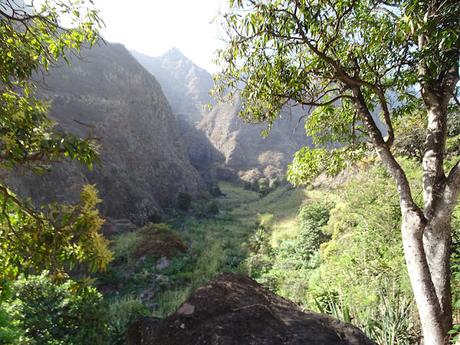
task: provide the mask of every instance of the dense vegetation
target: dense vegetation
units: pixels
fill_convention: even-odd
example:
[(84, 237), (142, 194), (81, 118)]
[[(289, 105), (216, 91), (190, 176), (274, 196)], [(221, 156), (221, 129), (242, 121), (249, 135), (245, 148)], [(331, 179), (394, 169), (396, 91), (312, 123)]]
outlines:
[[(287, 175), (294, 184), (307, 184), (323, 172), (333, 175), (365, 157), (367, 151), (374, 151), (393, 179), (399, 195), (402, 240), (408, 272), (419, 316), (424, 344), (434, 345), (447, 344), (452, 323), (451, 275), (450, 266), (453, 212), (460, 193), (460, 161), (451, 168), (445, 164), (450, 114), (458, 112), (458, 95), (460, 48), (460, 7), (457, 1), (425, 1), (403, 0), (390, 2), (378, 0), (355, 1), (341, 0), (230, 0), (227, 12), (221, 16), (227, 43), (218, 56), (223, 70), (216, 77), (216, 91), (225, 101), (236, 89), (240, 92), (243, 104), (240, 115), (250, 121), (266, 122), (269, 126), (282, 115), (283, 107), (294, 105), (311, 109), (305, 128), (313, 143), (313, 147), (305, 147), (297, 153)], [(397, 122), (410, 120), (417, 112), (426, 124), (423, 129), (422, 170), (423, 203), (418, 203), (406, 171), (397, 158), (393, 145), (402, 138), (394, 130)]]
[[(448, 1), (433, 6), (411, 1), (389, 3), (376, 1), (376, 7), (391, 17), (368, 11), (372, 3), (337, 1), (331, 12), (326, 13), (330, 2), (298, 1), (250, 1), (246, 17), (239, 16), (245, 1), (230, 1), (234, 12), (226, 17), (228, 30), (239, 32), (223, 55), (226, 70), (220, 92), (246, 78), (244, 116), (273, 123), (280, 109), (290, 101), (317, 107), (307, 122), (307, 132), (314, 137), (315, 148), (305, 148), (296, 155), (288, 177), (293, 183), (310, 185), (295, 188), (288, 184), (272, 185), (264, 178), (252, 184), (221, 183), (199, 197), (180, 192), (176, 209), (166, 210), (163, 221), (126, 232), (113, 234), (109, 242), (99, 233), (103, 222), (97, 207), (100, 202), (94, 185), (83, 187), (80, 203), (37, 205), (12, 192), (2, 174), (0, 183), (0, 345), (124, 344), (128, 325), (142, 316), (164, 317), (174, 311), (196, 288), (222, 271), (243, 272), (302, 307), (328, 313), (360, 327), (380, 345), (406, 345), (418, 342), (424, 332), (427, 343), (439, 345), (458, 339), (460, 328), (460, 211), (457, 206), (458, 152), (460, 124), (457, 105), (452, 100), (458, 80), (458, 5)], [(86, 44), (95, 44), (100, 20), (90, 0), (47, 2), (36, 13), (0, 5), (0, 43), (3, 51), (0, 61), (0, 170), (11, 171), (20, 168), (43, 173), (54, 160), (72, 159), (91, 166), (98, 162), (96, 145), (92, 138), (82, 139), (59, 130), (47, 115), (48, 105), (37, 98), (31, 76)], [(440, 218), (446, 229), (441, 245), (447, 243), (440, 280), (432, 278), (438, 273), (431, 257), (424, 257), (433, 293), (447, 298), (428, 302), (427, 313), (413, 275), (418, 267), (405, 267), (404, 248), (409, 262), (412, 256), (406, 244), (423, 243), (422, 234), (432, 232)], [(420, 238), (407, 240), (408, 218), (423, 226)], [(388, 135), (384, 138), (377, 126), (371, 111), (380, 106)], [(368, 51), (357, 49), (356, 38), (348, 39), (357, 27)], [(59, 23), (60, 16), (70, 16), (72, 29), (62, 29)], [(398, 106), (390, 110), (387, 99), (392, 92), (398, 96)], [(298, 27), (299, 18), (310, 23), (309, 33)], [(418, 76), (422, 95), (412, 92)], [(432, 97), (436, 86), (445, 91), (439, 98)], [(275, 54), (260, 54), (266, 49), (276, 47)], [(442, 56), (428, 56), (435, 46)], [(299, 61), (309, 63), (306, 70), (299, 69)], [(440, 20), (443, 25), (433, 28), (433, 21)], [(334, 30), (325, 32), (318, 23)], [(438, 245), (428, 238), (424, 244)], [(425, 314), (431, 323), (418, 317)]]
[[(420, 327), (403, 257), (400, 230), (401, 214), (398, 207), (397, 192), (385, 170), (372, 160), (361, 165), (361, 173), (351, 170), (334, 179), (323, 178), (307, 190), (281, 186), (264, 195), (237, 185), (222, 182), (219, 187), (224, 195), (217, 198), (220, 210), (217, 215), (206, 215), (201, 211), (209, 203), (208, 199), (193, 201), (189, 212), (172, 210), (167, 224), (154, 224), (133, 232), (117, 235), (111, 244), (116, 258), (106, 273), (98, 278), (98, 284), (110, 301), (109, 318), (112, 339), (123, 340), (123, 332), (130, 321), (145, 315), (164, 317), (175, 310), (193, 290), (218, 273), (224, 271), (237, 271), (246, 273), (270, 289), (306, 308), (328, 313), (360, 327), (379, 344), (413, 344), (420, 338)], [(402, 159), (401, 163), (408, 171), (414, 190), (422, 190), (416, 182), (421, 173), (417, 160)], [(454, 275), (453, 286), (459, 285), (458, 275)], [(165, 240), (170, 245), (166, 246), (160, 240)], [(458, 229), (457, 219), (453, 226)], [(157, 243), (157, 247), (153, 246), (147, 243)], [(165, 256), (168, 264), (163, 266)], [(453, 261), (454, 273), (457, 264)]]

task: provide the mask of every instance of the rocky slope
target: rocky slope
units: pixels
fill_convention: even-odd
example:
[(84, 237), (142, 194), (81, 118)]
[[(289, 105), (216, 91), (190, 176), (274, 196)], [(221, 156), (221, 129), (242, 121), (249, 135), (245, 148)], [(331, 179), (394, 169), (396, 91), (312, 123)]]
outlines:
[(224, 157), (226, 167), (234, 171), (244, 181), (253, 182), (261, 178), (266, 178), (274, 180), (283, 178), (287, 166), (292, 160), (293, 154), (303, 146), (310, 144), (310, 140), (305, 136), (304, 123), (301, 119), (302, 113), (301, 109), (288, 109), (283, 112), (280, 119), (274, 125), (267, 137), (263, 137), (261, 133), (267, 126), (263, 124), (252, 124), (244, 123), (238, 116), (241, 104), (236, 96), (232, 103), (219, 104), (209, 113), (205, 115), (198, 126), (206, 135)]
[(206, 285), (197, 290), (175, 313), (163, 320), (150, 318), (141, 319), (132, 325), (128, 331), (128, 345), (137, 345), (257, 345), (376, 345), (354, 326), (344, 323), (329, 316), (310, 312), (302, 312), (295, 304), (280, 297), (263, 288), (253, 280), (241, 275), (227, 273), (221, 275)]
[[(210, 171), (210, 163), (224, 162), (225, 168), (219, 175), (226, 178), (231, 177), (238, 177), (249, 182), (253, 182), (264, 177), (274, 180), (283, 178), (287, 164), (291, 162), (293, 153), (310, 142), (304, 135), (303, 124), (298, 122), (302, 112), (298, 110), (284, 112), (282, 119), (276, 123), (269, 136), (265, 139), (260, 135), (265, 125), (256, 125), (243, 123), (237, 116), (241, 106), (237, 99), (232, 103), (215, 105), (211, 112), (204, 111), (203, 104), (211, 102), (208, 94), (213, 83), (211, 75), (207, 71), (201, 69), (176, 49), (172, 49), (162, 56), (156, 58), (133, 52), (132, 53), (140, 63), (158, 79), (176, 114), (181, 134), (186, 142), (192, 162), (203, 171)], [(201, 120), (196, 126), (196, 130), (186, 124), (180, 123), (186, 120), (191, 124), (195, 120)], [(207, 161), (202, 156), (197, 160), (198, 146), (202, 152), (206, 152)]]
[(115, 218), (127, 218), (138, 224), (157, 218), (162, 208), (174, 206), (179, 192), (197, 193), (202, 183), (200, 177), (189, 161), (183, 142), (178, 135), (173, 114), (158, 82), (130, 54), (121, 44), (102, 44), (82, 53), (82, 58), (74, 58), (71, 67), (64, 65), (54, 68), (40, 84), (40, 92), (43, 97), (52, 101), (51, 116), (61, 127), (83, 137), (90, 132), (101, 141), (100, 153), (102, 164), (91, 172), (77, 164), (62, 163), (54, 165), (52, 173), (39, 177), (17, 172), (11, 179), (22, 194), (30, 195), (35, 201), (44, 202), (55, 200), (73, 201), (77, 197), (82, 183), (96, 184), (104, 201), (102, 206), (104, 215)]
[(176, 117), (183, 119), (190, 123), (195, 123), (199, 121), (205, 112), (206, 105), (212, 101), (209, 92), (213, 84), (212, 76), (206, 71), (195, 64), (181, 53), (177, 48), (173, 48), (161, 56), (157, 57), (152, 57), (133, 51), (131, 53), (139, 62), (145, 68), (159, 81)]

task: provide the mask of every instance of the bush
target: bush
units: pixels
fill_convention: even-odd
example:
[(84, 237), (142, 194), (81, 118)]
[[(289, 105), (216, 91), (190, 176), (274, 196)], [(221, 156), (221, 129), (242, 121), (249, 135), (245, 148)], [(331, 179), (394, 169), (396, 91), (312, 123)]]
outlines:
[(18, 321), (14, 319), (13, 311), (11, 311), (5, 303), (0, 303), (0, 344), (5, 345), (20, 345), (24, 344), (26, 338), (23, 330), (18, 326)]
[(144, 256), (149, 257), (166, 257), (171, 258), (182, 252), (186, 252), (187, 248), (179, 235), (174, 231), (171, 228), (168, 224), (161, 223), (159, 224), (149, 224), (145, 226), (138, 231), (138, 238), (139, 238), (134, 251), (134, 257), (139, 258)]
[(218, 184), (213, 184), (210, 188), (210, 194), (215, 197), (219, 197), (224, 195), (221, 190)]
[(138, 299), (131, 297), (126, 297), (119, 300), (111, 302), (108, 309), (109, 329), (109, 339), (111, 345), (123, 345), (126, 343), (125, 334), (130, 324), (135, 321), (143, 317), (151, 315), (148, 309)]
[(13, 285), (14, 292), (8, 307), (9, 311), (14, 311), (15, 322), (24, 333), (26, 340), (20, 344), (41, 345), (81, 345), (92, 344), (97, 345), (106, 343), (107, 328), (106, 315), (106, 309), (103, 303), (101, 294), (95, 288), (79, 285), (75, 282), (70, 280), (60, 283), (53, 281), (45, 270), (40, 276), (21, 277)]
[(252, 254), (245, 260), (245, 265), (249, 275), (253, 278), (257, 279), (262, 277), (263, 274), (267, 274), (272, 267), (273, 263), (273, 249), (270, 243), (270, 237), (267, 231), (264, 226), (258, 224), (258, 228), (249, 240), (249, 248)]
[(262, 178), (257, 181), (257, 189), (259, 193), (263, 196), (267, 195), (271, 190), (269, 186), (269, 180), (266, 178)]
[(250, 182), (246, 181), (244, 181), (243, 184), (243, 188), (246, 190), (252, 190), (252, 184)]
[(372, 309), (360, 310), (355, 307), (357, 306), (347, 304), (341, 297), (339, 293), (327, 291), (315, 298), (315, 309), (322, 313), (329, 314), (343, 321), (354, 324), (364, 331), (369, 337), (381, 345), (410, 345), (419, 343), (418, 330), (411, 317), (412, 299), (403, 295), (398, 291), (386, 290), (382, 286), (378, 298), (378, 306)]
[(312, 203), (305, 206), (300, 209), (298, 217), (300, 225), (300, 231), (297, 240), (296, 251), (303, 260), (307, 262), (313, 254), (319, 250), (321, 243), (325, 242), (328, 238), (323, 232), (322, 229), (328, 223), (331, 205), (320, 203)]
[(214, 201), (209, 202), (206, 207), (206, 213), (209, 215), (217, 215), (219, 212), (219, 206), (217, 202), (217, 201), (212, 200)]
[(137, 258), (134, 255), (135, 250), (138, 245), (140, 238), (138, 231), (132, 232), (126, 232), (116, 236), (112, 242), (112, 248), (114, 255), (114, 264), (126, 263), (129, 265), (136, 261)]

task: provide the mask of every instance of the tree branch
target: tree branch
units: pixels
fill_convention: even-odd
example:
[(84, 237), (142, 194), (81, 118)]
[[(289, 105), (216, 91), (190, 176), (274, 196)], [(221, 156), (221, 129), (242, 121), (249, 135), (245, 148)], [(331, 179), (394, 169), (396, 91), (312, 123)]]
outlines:
[(358, 108), (358, 112), (362, 117), (367, 128), (370, 139), (384, 165), (386, 166), (396, 183), (400, 197), (401, 208), (403, 212), (408, 211), (416, 212), (423, 221), (425, 219), (422, 212), (413, 199), (410, 186), (404, 171), (391, 152), (375, 122), (368, 108), (362, 92), (359, 88), (353, 88), (352, 90), (355, 97), (355, 102)]

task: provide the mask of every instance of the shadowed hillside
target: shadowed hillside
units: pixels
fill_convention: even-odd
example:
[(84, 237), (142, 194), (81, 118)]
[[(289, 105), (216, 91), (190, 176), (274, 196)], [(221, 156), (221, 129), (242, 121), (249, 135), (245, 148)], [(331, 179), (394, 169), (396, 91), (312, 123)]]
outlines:
[(196, 170), (191, 166), (182, 141), (177, 133), (173, 114), (159, 84), (129, 53), (122, 45), (116, 44), (99, 45), (82, 53), (82, 58), (74, 58), (70, 67), (66, 65), (54, 68), (41, 82), (40, 92), (44, 98), (51, 100), (51, 115), (62, 128), (81, 136), (94, 135), (100, 143), (101, 165), (95, 167), (92, 172), (75, 164), (54, 164), (52, 173), (39, 177), (26, 174), (17, 174), (12, 178), (22, 194), (29, 195), (38, 202), (57, 200), (75, 200), (83, 183), (96, 184), (104, 201), (103, 210), (105, 215), (115, 218), (127, 218), (139, 224), (158, 217), (161, 208), (175, 206), (179, 192), (196, 193), (200, 188), (201, 180)]

